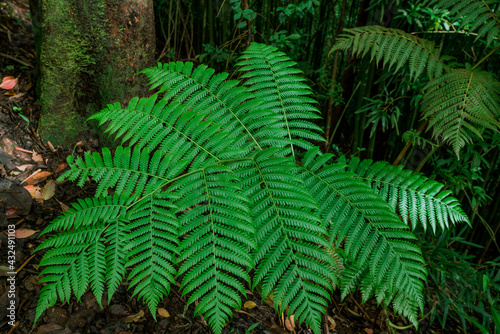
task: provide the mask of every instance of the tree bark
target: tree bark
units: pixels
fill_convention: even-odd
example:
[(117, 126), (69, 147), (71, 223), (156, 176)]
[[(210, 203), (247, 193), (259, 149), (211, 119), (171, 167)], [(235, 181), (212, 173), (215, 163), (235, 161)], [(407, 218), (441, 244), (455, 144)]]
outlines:
[(43, 139), (56, 144), (68, 145), (76, 140), (78, 134), (89, 129), (89, 125), (84, 122), (88, 117), (112, 102), (126, 103), (134, 96), (144, 96), (146, 92), (144, 79), (136, 75), (140, 70), (153, 65), (155, 43), (153, 0), (30, 0), (38, 63), (37, 74), (37, 92), (42, 105), (41, 117), (38, 126), (38, 130)]

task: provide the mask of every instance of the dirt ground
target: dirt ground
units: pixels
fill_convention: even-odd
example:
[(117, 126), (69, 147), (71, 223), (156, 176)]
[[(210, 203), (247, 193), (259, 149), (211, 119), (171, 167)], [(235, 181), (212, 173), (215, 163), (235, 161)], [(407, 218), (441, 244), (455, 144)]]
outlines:
[[(33, 252), (46, 236), (39, 237), (42, 230), (58, 215), (79, 198), (92, 197), (95, 187), (91, 182), (80, 188), (70, 182), (56, 182), (57, 177), (66, 169), (66, 157), (72, 153), (81, 154), (86, 150), (98, 150), (98, 143), (84, 138), (77, 143), (70, 143), (65, 147), (55, 147), (41, 140), (36, 131), (40, 110), (35, 91), (36, 83), (35, 78), (36, 58), (27, 0), (19, 0), (6, 3), (0, 1), (0, 80), (6, 77), (17, 78), (18, 82), (12, 89), (0, 89), (0, 255), (0, 333), (98, 333), (102, 334), (125, 333), (210, 333), (207, 323), (201, 316), (193, 317), (194, 307), (184, 308), (187, 300), (175, 289), (158, 306), (169, 312), (158, 316), (155, 322), (145, 304), (132, 297), (124, 281), (108, 305), (106, 295), (102, 310), (91, 293), (87, 292), (79, 303), (74, 297), (69, 304), (58, 303), (44, 314), (37, 325), (33, 326), (36, 306), (42, 286), (39, 282), (39, 263), (43, 254)], [(372, 300), (360, 306), (360, 296), (354, 295), (341, 302), (338, 291), (333, 297), (335, 301), (324, 319), (324, 333), (389, 333), (386, 319), (399, 326), (409, 325), (402, 318), (385, 312)], [(294, 329), (290, 319), (279, 319), (273, 309), (257, 293), (249, 291), (247, 307), (233, 313), (233, 318), (223, 332), (228, 333), (313, 333), (304, 327)], [(8, 241), (8, 225), (16, 225), (15, 254), (15, 326), (9, 324), (8, 312), (10, 284), (8, 272), (12, 271), (7, 260)], [(420, 325), (420, 333), (445, 333), (438, 329), (429, 328), (425, 319)], [(398, 330), (398, 333), (414, 333), (414, 330)], [(258, 323), (250, 332), (246, 330)]]

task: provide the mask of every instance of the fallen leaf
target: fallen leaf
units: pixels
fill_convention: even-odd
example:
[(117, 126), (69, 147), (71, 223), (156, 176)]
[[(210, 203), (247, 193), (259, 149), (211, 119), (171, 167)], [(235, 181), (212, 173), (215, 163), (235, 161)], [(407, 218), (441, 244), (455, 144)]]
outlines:
[(14, 95), (15, 97), (16, 93), (15, 91), (11, 89), (4, 93), (4, 95), (13, 97)]
[(144, 311), (142, 310), (140, 310), (137, 314), (128, 316), (122, 319), (121, 321), (125, 323), (137, 322), (141, 318), (144, 316)]
[(251, 309), (255, 307), (256, 307), (256, 303), (252, 301), (246, 301), (243, 306), (244, 308)]
[(65, 162), (61, 162), (63, 163), (60, 163), (54, 172), (54, 174), (56, 174), (62, 171), (67, 167), (68, 167), (68, 164)]
[(364, 331), (368, 334), (373, 334), (373, 329), (371, 329), (365, 328)]
[(33, 161), (38, 162), (43, 162), (43, 157), (39, 154), (35, 152), (34, 151), (32, 157)]
[(14, 271), (9, 268), (9, 267), (3, 265), (1, 266), (0, 267), (0, 276), (11, 276), (7, 273)]
[(274, 302), (268, 295), (264, 300), (265, 303), (274, 308)]
[(37, 334), (47, 334), (55, 332), (53, 331), (58, 331), (63, 329), (64, 328), (57, 324), (48, 324), (38, 327), (38, 329)]
[(35, 165), (28, 164), (24, 164), (26, 165), (22, 165), (15, 167), (21, 171), (25, 171), (25, 170), (34, 166)]
[(0, 87), (1, 89), (10, 90), (16, 86), (18, 82), (18, 79), (16, 78), (10, 77), (7, 77), (3, 78), (2, 82), (0, 85)]
[(294, 315), (291, 315), (289, 319), (288, 317), (285, 321), (285, 325), (288, 331), (292, 331), (295, 332)]
[(56, 198), (55, 198), (58, 203), (60, 204), (62, 212), (63, 211), (64, 213), (64, 211), (68, 211), (69, 209), (69, 207), (63, 203), (61, 202)]
[(41, 192), (41, 194), (44, 200), (48, 200), (53, 197), (55, 193), (56, 185), (54, 180), (51, 179), (47, 181)]
[[(20, 102), (21, 98), (22, 97), (27, 93), (21, 93), (15, 94), (15, 92), (13, 93), (16, 95), (9, 97), (9, 101), (14, 102)], [(11, 92), (10, 90), (9, 92)], [(7, 95), (6, 93), (5, 95)]]
[(48, 176), (52, 175), (52, 173), (51, 172), (43, 171), (45, 172), (40, 172), (33, 174), (24, 181), (25, 182), (29, 185), (33, 185), (37, 184), (46, 180)]
[(159, 315), (165, 318), (169, 318), (170, 316), (169, 312), (164, 308), (159, 308), (158, 311)]
[(17, 239), (21, 239), (29, 237), (35, 233), (37, 232), (37, 231), (30, 229), (16, 229), (15, 232), (15, 236)]
[(329, 326), (329, 330), (332, 331), (334, 331), (336, 327), (336, 321), (330, 316), (328, 316), (328, 320), (330, 324)]
[(24, 187), (30, 194), (32, 198), (33, 198), (37, 197), (35, 195), (36, 192), (40, 192), (40, 187), (34, 186), (32, 185), (28, 185)]
[(16, 216), (17, 212), (18, 211), (14, 208), (9, 208), (5, 213), (6, 217), (12, 217)]

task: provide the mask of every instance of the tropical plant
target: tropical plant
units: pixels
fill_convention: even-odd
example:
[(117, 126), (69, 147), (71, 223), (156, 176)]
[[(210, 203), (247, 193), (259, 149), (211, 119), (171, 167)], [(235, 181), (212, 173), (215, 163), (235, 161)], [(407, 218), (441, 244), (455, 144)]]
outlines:
[(339, 49), (344, 50), (352, 49), (354, 54), (364, 56), (370, 51), (371, 59), (388, 67), (396, 66), (395, 71), (408, 64), (410, 76), (419, 77), (426, 68), (430, 82), (424, 87), (423, 106), (423, 118), (429, 120), (428, 128), (432, 128), (434, 136), (451, 145), (456, 155), (460, 157), (460, 151), (467, 143), (471, 143), (474, 135), (480, 136), (486, 128), (498, 131), (500, 124), (498, 120), (500, 116), (500, 82), (492, 75), (487, 72), (475, 70), (482, 61), (472, 68), (454, 69), (446, 65), (443, 58), (433, 42), (420, 38), (400, 30), (376, 26), (368, 26), (351, 29), (347, 29), (331, 50)]
[[(189, 295), (188, 304), (196, 303), (195, 313), (205, 317), (215, 333), (219, 333), (232, 315), (232, 309), (241, 307), (247, 284), (262, 291), (262, 298), (272, 295), (276, 312), (291, 315), (320, 334), (322, 317), (326, 311), (332, 291), (339, 284), (344, 296), (360, 285), (364, 301), (374, 295), (408, 318), (416, 327), (418, 311), (424, 308), (423, 290), (426, 274), (422, 255), (407, 224), (407, 214), (411, 222), (443, 226), (467, 220), (454, 199), (437, 184), (420, 175), (406, 174), (399, 169), (384, 174), (377, 170), (380, 180), (368, 186), (365, 172), (356, 175), (348, 164), (334, 161), (331, 154), (323, 154), (308, 140), (321, 141), (320, 128), (311, 121), (319, 118), (310, 90), (291, 60), (271, 46), (253, 43), (244, 53), (239, 64), (245, 81), (228, 80), (228, 73), (216, 74), (204, 64), (194, 68), (192, 63), (168, 63), (142, 71), (159, 91), (149, 98), (133, 98), (126, 108), (117, 103), (90, 118), (107, 125), (107, 132), (126, 147), (68, 158), (70, 169), (60, 178), (77, 181), (81, 187), (89, 177), (98, 184), (94, 198), (80, 200), (68, 211), (52, 222), (43, 233), (55, 233), (38, 247), (46, 251), (41, 262), (44, 287), (40, 294), (35, 321), (58, 300), (69, 302), (73, 292), (79, 301), (89, 285), (99, 304), (106, 288), (110, 299), (126, 275), (132, 292), (146, 303), (154, 318), (159, 304), (178, 279), (182, 295)], [(339, 262), (338, 249), (343, 249), (345, 270)], [(432, 203), (432, 209), (421, 212), (420, 203)], [(377, 188), (386, 181), (382, 192)]]

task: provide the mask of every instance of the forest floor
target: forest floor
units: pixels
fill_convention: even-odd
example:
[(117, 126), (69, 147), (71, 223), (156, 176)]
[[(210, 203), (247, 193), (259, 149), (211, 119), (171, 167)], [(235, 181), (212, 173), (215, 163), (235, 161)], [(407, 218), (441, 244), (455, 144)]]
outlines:
[[(66, 157), (72, 153), (81, 155), (86, 150), (98, 150), (98, 142), (84, 138), (77, 143), (68, 143), (67, 147), (55, 147), (41, 140), (35, 131), (40, 112), (40, 104), (37, 100), (35, 75), (36, 59), (31, 25), (29, 21), (27, 0), (16, 0), (8, 4), (0, 2), (0, 79), (11, 76), (19, 81), (12, 89), (0, 89), (0, 255), (0, 333), (99, 333), (104, 334), (125, 333), (209, 333), (207, 322), (200, 316), (193, 317), (194, 307), (185, 308), (187, 299), (176, 288), (158, 306), (166, 311), (154, 320), (145, 304), (132, 297), (125, 281), (108, 303), (106, 295), (101, 308), (91, 293), (87, 292), (79, 302), (74, 296), (69, 303), (58, 303), (42, 316), (37, 325), (33, 326), (36, 307), (42, 285), (39, 281), (39, 265), (43, 252), (34, 253), (35, 248), (47, 237), (39, 235), (50, 222), (79, 198), (92, 197), (96, 185), (88, 183), (81, 189), (71, 182), (55, 181), (67, 167)], [(340, 303), (340, 295), (337, 291), (334, 296), (334, 304), (325, 315), (323, 333), (388, 333), (387, 318), (400, 327), (409, 324), (393, 313), (386, 313), (372, 300), (360, 306), (360, 295), (350, 296)], [(269, 300), (262, 301), (257, 293), (248, 291), (246, 307), (233, 312), (233, 318), (226, 327), (224, 333), (313, 333), (304, 327), (294, 329), (292, 320), (277, 318)], [(7, 261), (8, 225), (15, 225), (16, 232), (15, 247), (15, 303), (16, 311), (15, 326), (11, 326), (7, 317), (7, 308), (11, 299), (8, 295), (10, 285), (7, 280), (10, 269)], [(446, 333), (441, 330), (429, 327), (427, 319), (421, 322), (419, 333)], [(398, 330), (398, 333), (415, 333), (415, 330)], [(252, 325), (259, 323), (251, 332), (247, 331)], [(458, 333), (457, 329), (445, 332)]]

